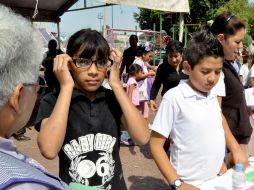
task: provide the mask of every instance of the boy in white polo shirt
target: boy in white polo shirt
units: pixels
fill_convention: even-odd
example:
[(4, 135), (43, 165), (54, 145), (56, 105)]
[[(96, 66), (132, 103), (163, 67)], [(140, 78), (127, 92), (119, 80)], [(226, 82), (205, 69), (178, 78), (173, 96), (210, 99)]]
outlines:
[[(217, 99), (217, 95), (211, 91), (219, 79), (223, 63), (223, 48), (217, 39), (209, 32), (205, 30), (195, 32), (185, 51), (184, 72), (189, 75), (189, 79), (181, 82), (177, 87), (171, 89), (164, 95), (157, 114), (152, 125), (151, 130), (152, 130), (150, 144), (151, 152), (158, 167), (170, 185), (170, 189), (185, 190), (199, 189), (195, 186), (202, 184), (205, 181), (210, 179), (222, 172), (223, 161), (225, 154), (225, 137), (222, 122), (221, 109)], [(162, 146), (169, 135), (172, 139), (173, 143), (169, 160)]]

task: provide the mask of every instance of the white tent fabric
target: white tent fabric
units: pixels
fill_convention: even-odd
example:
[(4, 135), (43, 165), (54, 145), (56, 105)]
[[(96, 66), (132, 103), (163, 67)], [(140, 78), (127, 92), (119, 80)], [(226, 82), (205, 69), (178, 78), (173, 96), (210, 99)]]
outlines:
[(190, 11), (189, 4), (188, 0), (98, 0), (105, 3), (120, 4), (128, 5), (133, 6), (150, 9), (157, 10), (173, 12), (180, 12), (189, 13)]

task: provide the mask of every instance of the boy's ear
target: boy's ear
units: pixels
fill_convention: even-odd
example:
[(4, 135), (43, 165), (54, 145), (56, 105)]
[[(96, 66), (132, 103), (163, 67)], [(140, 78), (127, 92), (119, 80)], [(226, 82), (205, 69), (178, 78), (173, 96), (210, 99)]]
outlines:
[(15, 112), (18, 113), (20, 112), (20, 108), (19, 103), (21, 94), (23, 89), (23, 85), (22, 84), (18, 84), (20, 85), (17, 85), (10, 96), (8, 100), (10, 107), (14, 109)]
[(216, 38), (217, 38), (217, 40), (221, 43), (225, 38), (224, 34), (218, 34)]
[(184, 73), (187, 75), (189, 75), (189, 74), (191, 70), (191, 68), (188, 62), (189, 61), (184, 61), (183, 64)]

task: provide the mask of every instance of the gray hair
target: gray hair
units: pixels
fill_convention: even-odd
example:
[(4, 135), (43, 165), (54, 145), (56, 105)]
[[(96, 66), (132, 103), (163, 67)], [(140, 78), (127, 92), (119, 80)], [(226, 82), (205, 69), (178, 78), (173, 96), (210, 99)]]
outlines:
[(39, 67), (42, 61), (43, 56), (42, 43), (40, 39), (29, 21), (23, 17), (15, 13), (7, 7), (0, 5), (0, 106), (4, 105), (16, 86), (22, 83), (32, 83), (37, 82), (39, 73)]

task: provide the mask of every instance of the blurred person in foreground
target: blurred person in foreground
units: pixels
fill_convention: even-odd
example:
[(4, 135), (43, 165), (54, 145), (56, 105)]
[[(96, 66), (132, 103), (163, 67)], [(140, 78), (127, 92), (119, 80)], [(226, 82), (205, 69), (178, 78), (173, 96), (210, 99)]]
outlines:
[(15, 190), (25, 189), (26, 190), (33, 190), (37, 189), (44, 190), (54, 189), (61, 190), (67, 189), (66, 184), (56, 177), (52, 175), (42, 166), (34, 160), (18, 151), (16, 146), (13, 141), (8, 138), (26, 124), (32, 112), (37, 96), (37, 92), (40, 87), (38, 83), (39, 67), (42, 60), (42, 46), (33, 29), (29, 21), (22, 17), (14, 13), (9, 9), (1, 5), (0, 6), (0, 89), (0, 189)]

